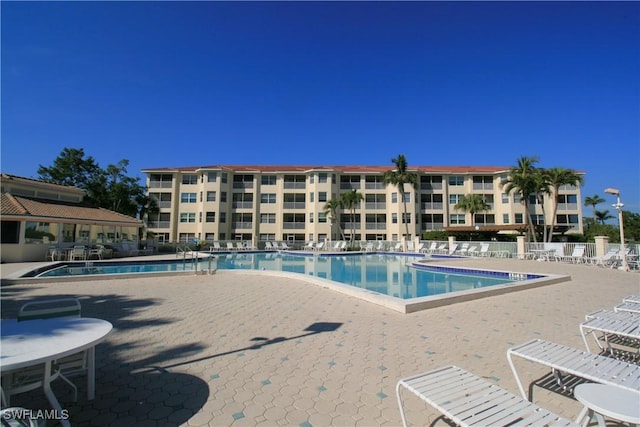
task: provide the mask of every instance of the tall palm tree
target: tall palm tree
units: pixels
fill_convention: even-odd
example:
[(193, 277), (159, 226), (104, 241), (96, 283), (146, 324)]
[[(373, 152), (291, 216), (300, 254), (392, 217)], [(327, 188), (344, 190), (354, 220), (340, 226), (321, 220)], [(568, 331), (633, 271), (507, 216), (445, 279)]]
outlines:
[(537, 193), (536, 175), (539, 171), (534, 165), (539, 161), (537, 157), (531, 157), (521, 156), (517, 161), (517, 166), (512, 167), (506, 179), (500, 184), (507, 193), (514, 193), (520, 195), (523, 204), (525, 208), (525, 222), (529, 227), (529, 232), (532, 237), (534, 242), (538, 242), (536, 236), (531, 217), (529, 197)]
[(358, 205), (364, 198), (362, 194), (358, 192), (354, 189), (350, 191), (345, 193), (341, 196), (340, 202), (340, 206), (350, 211), (351, 235), (351, 244), (353, 244), (355, 237), (355, 226), (354, 224), (355, 210)]
[(547, 170), (543, 169), (537, 169), (535, 175), (534, 182), (535, 180), (535, 191), (536, 199), (541, 208), (543, 215), (543, 242), (547, 241), (547, 223), (546, 218), (544, 215), (546, 211), (545, 208), (545, 196), (550, 197), (552, 193), (551, 186)]
[(471, 214), (471, 225), (474, 226), (474, 217), (475, 213), (489, 210), (490, 206), (485, 201), (483, 196), (479, 194), (466, 194), (461, 197), (458, 202), (454, 207), (454, 208)]
[(385, 172), (384, 177), (385, 184), (391, 184), (397, 186), (399, 194), (403, 203), (402, 221), (405, 222), (406, 236), (410, 237), (408, 222), (403, 220), (405, 219), (407, 209), (405, 196), (405, 184), (408, 184), (415, 188), (417, 184), (417, 175), (407, 171), (408, 164), (404, 155), (400, 154), (396, 158), (390, 159), (395, 166), (395, 169)]
[(345, 240), (344, 233), (340, 224), (337, 212), (341, 205), (341, 201), (336, 199), (331, 199), (325, 204), (323, 208), (325, 213), (328, 217), (332, 227), (334, 223), (337, 224), (339, 232), (343, 240)]
[(604, 225), (606, 221), (607, 220), (615, 218), (615, 216), (611, 215), (608, 210), (603, 210), (605, 211), (595, 211), (595, 216), (597, 220), (598, 221), (602, 224)]
[(558, 206), (558, 193), (561, 186), (565, 185), (580, 186), (584, 181), (583, 176), (570, 169), (554, 167), (546, 170), (545, 173), (549, 185), (552, 190), (553, 195), (553, 210), (550, 222), (545, 221), (545, 223), (549, 223), (548, 243), (552, 241), (553, 230), (556, 218)]
[(598, 195), (596, 194), (595, 196), (589, 197), (590, 196), (585, 197), (584, 204), (586, 206), (592, 206), (594, 219), (598, 219), (597, 218), (596, 212), (597, 213), (596, 207), (597, 205), (605, 202), (606, 200)]

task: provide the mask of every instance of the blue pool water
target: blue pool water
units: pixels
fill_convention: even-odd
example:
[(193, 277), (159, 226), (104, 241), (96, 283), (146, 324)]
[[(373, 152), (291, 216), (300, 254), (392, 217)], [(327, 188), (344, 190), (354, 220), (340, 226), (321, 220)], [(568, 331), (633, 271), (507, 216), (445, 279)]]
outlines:
[[(213, 267), (219, 269), (265, 270), (291, 272), (310, 275), (342, 283), (369, 291), (404, 299), (408, 299), (500, 285), (516, 281), (542, 277), (529, 275), (424, 265), (417, 268), (410, 265), (420, 258), (413, 256), (381, 254), (381, 253), (357, 255), (331, 256), (310, 256), (273, 253), (257, 253), (217, 254)], [(57, 277), (102, 274), (121, 274), (181, 271), (194, 271), (195, 263), (180, 261), (171, 262), (103, 263), (67, 265), (39, 274), (38, 277)], [(207, 270), (210, 262), (206, 259), (197, 265), (197, 270)]]

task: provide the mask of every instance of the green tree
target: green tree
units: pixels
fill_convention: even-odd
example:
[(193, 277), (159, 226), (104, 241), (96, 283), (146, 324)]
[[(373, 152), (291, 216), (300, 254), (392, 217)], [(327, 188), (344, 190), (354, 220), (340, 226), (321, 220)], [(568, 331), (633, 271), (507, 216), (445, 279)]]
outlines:
[(390, 159), (395, 166), (395, 169), (385, 172), (384, 177), (385, 184), (391, 184), (397, 187), (403, 206), (403, 210), (401, 214), (402, 222), (405, 222), (406, 237), (410, 238), (411, 236), (409, 232), (408, 221), (405, 220), (407, 209), (405, 194), (405, 184), (408, 184), (415, 188), (417, 184), (417, 175), (413, 173), (407, 172), (408, 164), (404, 155), (400, 154), (396, 158)]
[(595, 219), (597, 218), (596, 213), (596, 209), (597, 205), (605, 202), (606, 200), (598, 195), (596, 193), (596, 195), (589, 197), (590, 196), (585, 197), (584, 204), (584, 206), (591, 206), (593, 209), (593, 218)]
[(616, 216), (611, 215), (608, 209), (603, 211), (597, 211), (595, 212), (595, 216), (597, 220), (600, 224), (605, 224), (607, 220), (616, 218), (614, 217)]
[(549, 224), (548, 242), (552, 242), (553, 231), (555, 224), (558, 206), (558, 198), (559, 188), (565, 185), (580, 186), (584, 181), (583, 176), (570, 169), (556, 167), (554, 168), (546, 169), (544, 173), (546, 177), (546, 181), (552, 191), (553, 197), (553, 209), (550, 221), (545, 221), (545, 224)]
[(38, 176), (44, 181), (58, 184), (75, 186), (86, 191), (85, 202), (123, 214), (142, 219), (141, 213), (149, 210), (153, 206), (146, 195), (145, 187), (140, 185), (137, 178), (129, 177), (127, 173), (128, 160), (124, 159), (119, 161), (117, 165), (108, 165), (107, 169), (102, 169), (92, 156), (86, 157), (83, 149), (65, 148), (54, 161), (52, 166), (48, 167), (40, 165), (38, 169)]
[(355, 210), (358, 205), (363, 199), (363, 195), (354, 189), (350, 191), (345, 193), (341, 197), (340, 202), (340, 206), (350, 211), (351, 237), (351, 244), (353, 244), (355, 237), (355, 223), (354, 225)]
[(340, 223), (337, 211), (341, 208), (341, 200), (331, 199), (325, 204), (323, 208), (325, 213), (328, 217), (329, 220), (332, 227), (337, 224), (339, 232), (342, 238), (342, 240), (346, 240)]
[(85, 157), (84, 149), (64, 148), (60, 154), (54, 161), (52, 166), (48, 167), (40, 165), (37, 171), (40, 179), (46, 182), (69, 186), (74, 186), (86, 190), (97, 177), (103, 173), (97, 162), (91, 156)]
[(461, 197), (458, 202), (454, 207), (454, 208), (471, 214), (471, 225), (474, 226), (474, 217), (475, 213), (486, 211), (492, 208), (485, 201), (483, 196), (479, 194), (466, 194)]
[(525, 224), (528, 225), (530, 235), (536, 243), (537, 241), (536, 234), (533, 226), (530, 209), (530, 196), (538, 193), (538, 170), (534, 165), (539, 161), (537, 157), (531, 157), (521, 156), (517, 161), (517, 166), (512, 167), (506, 179), (500, 184), (507, 193), (514, 193), (520, 196), (521, 201), (524, 205), (525, 211)]

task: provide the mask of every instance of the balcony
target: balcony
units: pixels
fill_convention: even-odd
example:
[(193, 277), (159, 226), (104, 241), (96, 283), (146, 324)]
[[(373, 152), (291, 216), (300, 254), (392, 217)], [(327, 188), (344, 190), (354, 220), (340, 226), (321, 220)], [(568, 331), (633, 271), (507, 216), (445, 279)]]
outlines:
[(252, 189), (254, 188), (252, 180), (251, 182), (233, 182), (232, 188), (235, 189)]
[(305, 222), (284, 222), (283, 225), (283, 229), (290, 229), (288, 230), (295, 229), (305, 229)]
[(251, 222), (234, 222), (233, 221), (232, 226), (234, 229), (252, 229), (253, 225), (253, 223)]
[(306, 187), (306, 183), (304, 182), (289, 182), (285, 181), (284, 184), (284, 189), (305, 189)]
[(435, 210), (439, 211), (443, 210), (444, 206), (444, 202), (429, 202), (425, 203), (421, 203), (420, 205), (420, 209), (423, 210)]
[(234, 201), (233, 203), (232, 201), (232, 208), (241, 209), (252, 209), (253, 207), (253, 202)]
[(380, 223), (366, 222), (365, 225), (365, 229), (368, 230), (387, 230), (386, 223)]
[(173, 181), (150, 181), (149, 184), (149, 188), (172, 188)]
[(147, 228), (159, 229), (163, 229), (170, 228), (170, 221), (149, 221), (147, 225), (149, 227)]
[(385, 210), (386, 208), (386, 203), (384, 202), (366, 202), (365, 205), (365, 209), (370, 210), (376, 209), (381, 210)]
[(283, 207), (285, 209), (305, 209), (306, 207), (306, 202), (284, 202)]

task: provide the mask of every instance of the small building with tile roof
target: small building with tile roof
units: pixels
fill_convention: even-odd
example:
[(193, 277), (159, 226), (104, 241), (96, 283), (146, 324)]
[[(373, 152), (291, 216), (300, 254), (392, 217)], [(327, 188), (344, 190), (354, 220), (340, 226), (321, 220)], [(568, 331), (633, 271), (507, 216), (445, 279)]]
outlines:
[(106, 209), (89, 206), (83, 202), (85, 194), (84, 190), (71, 186), (60, 185), (3, 173), (0, 180), (1, 196), (0, 202), (1, 242), (1, 262), (21, 262), (45, 260), (51, 245), (64, 250), (78, 244), (86, 246), (117, 244), (121, 242), (137, 242), (139, 229), (144, 225), (141, 220)]

